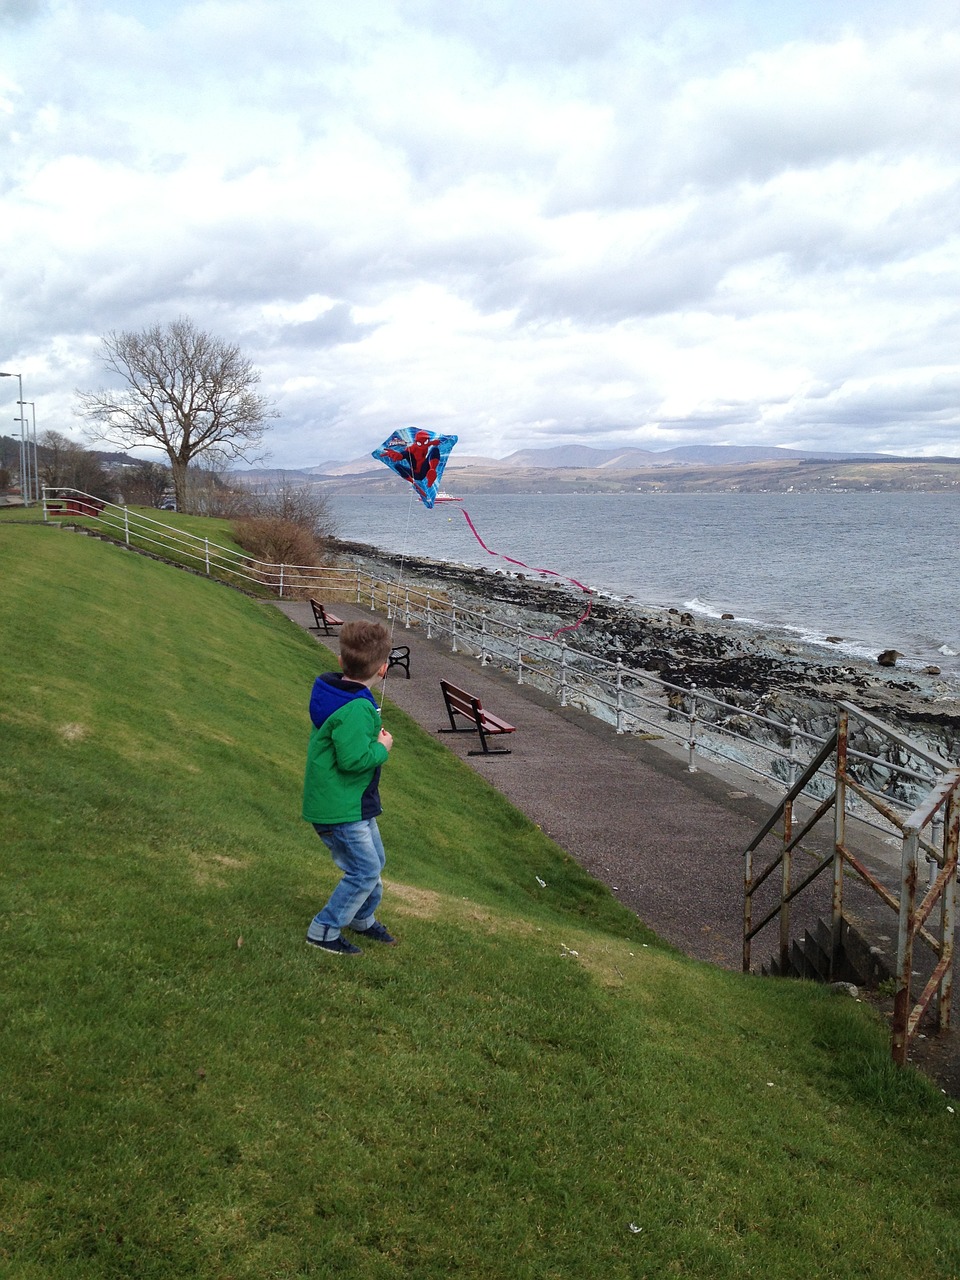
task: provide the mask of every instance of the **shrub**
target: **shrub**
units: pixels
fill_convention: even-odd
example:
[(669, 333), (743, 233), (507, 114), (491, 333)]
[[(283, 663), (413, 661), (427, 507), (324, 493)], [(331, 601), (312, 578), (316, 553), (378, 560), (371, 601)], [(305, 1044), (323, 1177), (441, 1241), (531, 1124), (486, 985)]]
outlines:
[(319, 565), (323, 559), (324, 551), (322, 542), (300, 523), (277, 516), (255, 516), (235, 522), (234, 533), (240, 546), (255, 559), (286, 565)]

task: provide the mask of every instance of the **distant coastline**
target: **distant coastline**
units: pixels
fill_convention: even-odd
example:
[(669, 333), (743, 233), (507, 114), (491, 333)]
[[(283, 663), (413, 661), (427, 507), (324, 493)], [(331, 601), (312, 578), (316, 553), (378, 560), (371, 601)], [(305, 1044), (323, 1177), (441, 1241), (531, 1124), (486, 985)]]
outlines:
[[(459, 464), (453, 454), (444, 477), (444, 488), (453, 494), (512, 493), (518, 494), (601, 493), (646, 495), (692, 493), (864, 493), (875, 492), (960, 493), (960, 458), (907, 460), (793, 458), (744, 462), (675, 462), (629, 466), (549, 466), (509, 465), (509, 460), (472, 459)], [(279, 478), (340, 494), (385, 494), (396, 490), (397, 478), (383, 467), (353, 471), (324, 472), (318, 468), (300, 470), (262, 469), (232, 474), (247, 484), (270, 484)]]

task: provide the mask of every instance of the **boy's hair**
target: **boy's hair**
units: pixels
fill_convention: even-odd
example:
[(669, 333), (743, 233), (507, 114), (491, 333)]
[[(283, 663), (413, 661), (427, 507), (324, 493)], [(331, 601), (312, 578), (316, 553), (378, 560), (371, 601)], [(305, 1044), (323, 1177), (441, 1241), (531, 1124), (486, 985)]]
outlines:
[(344, 623), (340, 633), (340, 664), (344, 675), (351, 680), (364, 681), (370, 679), (387, 660), (392, 647), (389, 632), (382, 624), (360, 621)]

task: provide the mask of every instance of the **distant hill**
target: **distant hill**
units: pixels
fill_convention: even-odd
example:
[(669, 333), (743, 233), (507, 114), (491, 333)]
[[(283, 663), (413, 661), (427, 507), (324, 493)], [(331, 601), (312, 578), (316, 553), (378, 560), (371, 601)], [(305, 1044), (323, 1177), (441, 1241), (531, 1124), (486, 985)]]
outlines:
[[(933, 491), (956, 488), (960, 458), (914, 458), (885, 454), (851, 454), (759, 446), (693, 445), (658, 451), (629, 448), (603, 448), (574, 444), (516, 451), (502, 460), (452, 452), (443, 485), (452, 492), (686, 492), (703, 491), (780, 492), (907, 489)], [(268, 486), (279, 481), (320, 485), (338, 492), (390, 492), (397, 479), (370, 455), (345, 461), (331, 460), (305, 468), (256, 468), (232, 473), (239, 483)]]
[(543, 468), (560, 467), (593, 467), (611, 470), (628, 470), (638, 467), (676, 464), (680, 463), (724, 465), (763, 462), (810, 460), (827, 461), (916, 461), (920, 459), (897, 458), (883, 454), (848, 454), (839, 452), (802, 450), (773, 446), (702, 445), (680, 446), (656, 451), (637, 448), (598, 448), (586, 445), (562, 445), (538, 449), (521, 450), (508, 455), (503, 461), (515, 466)]
[[(662, 450), (651, 450), (634, 447), (598, 447), (581, 444), (566, 444), (514, 451), (502, 459), (454, 451), (448, 462), (449, 468), (479, 467), (604, 469), (614, 471), (661, 465), (665, 466), (687, 463), (699, 465), (723, 465), (781, 461), (898, 462), (945, 461), (875, 453), (846, 453), (834, 451), (793, 449), (776, 446), (700, 445), (679, 446)], [(366, 454), (350, 460), (327, 460), (318, 464), (294, 469), (272, 468), (259, 470), (260, 475), (272, 475), (282, 470), (311, 477), (342, 477), (376, 471), (382, 464)]]

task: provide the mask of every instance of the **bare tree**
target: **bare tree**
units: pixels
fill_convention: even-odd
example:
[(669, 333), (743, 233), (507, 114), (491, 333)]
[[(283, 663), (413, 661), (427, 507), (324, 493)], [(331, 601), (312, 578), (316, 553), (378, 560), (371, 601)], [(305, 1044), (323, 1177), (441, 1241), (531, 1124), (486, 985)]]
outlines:
[(161, 463), (147, 460), (141, 460), (122, 471), (122, 484), (127, 502), (159, 508), (171, 486), (171, 473), (168, 467)]
[(273, 516), (300, 526), (322, 542), (336, 535), (336, 521), (327, 495), (320, 486), (296, 482), (285, 472), (281, 472), (271, 485), (250, 491), (250, 506), (254, 515)]
[(124, 382), (122, 389), (77, 393), (79, 412), (95, 424), (96, 437), (124, 448), (149, 446), (163, 449), (169, 458), (178, 510), (188, 510), (187, 469), (191, 461), (214, 449), (223, 457), (249, 460), (249, 455), (261, 442), (268, 418), (277, 416), (270, 402), (253, 391), (261, 375), (236, 347), (199, 330), (189, 318), (135, 332), (111, 332), (101, 339), (101, 359), (106, 369)]
[(73, 459), (78, 446), (66, 436), (56, 430), (45, 430), (38, 439), (38, 466), (39, 476), (43, 485), (60, 487), (68, 485), (72, 482), (73, 470)]
[(98, 456), (56, 430), (47, 430), (41, 434), (38, 440), (38, 474), (43, 485), (74, 488), (96, 497), (109, 498), (112, 492), (110, 478)]

